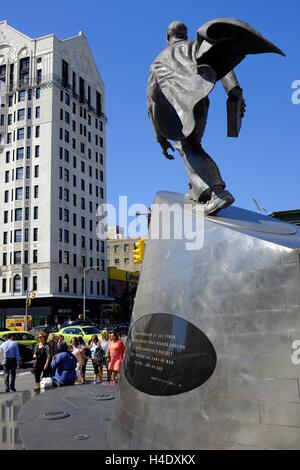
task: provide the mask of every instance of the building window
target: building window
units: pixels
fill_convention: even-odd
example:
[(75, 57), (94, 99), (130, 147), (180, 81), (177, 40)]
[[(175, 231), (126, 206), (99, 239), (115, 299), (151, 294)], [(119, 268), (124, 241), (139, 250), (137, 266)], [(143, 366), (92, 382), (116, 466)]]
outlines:
[(24, 138), (24, 128), (21, 128), (17, 129), (17, 140), (23, 140)]
[(115, 259), (115, 265), (118, 265), (119, 263), (119, 259)]
[(29, 260), (28, 254), (28, 250), (25, 250), (24, 253), (24, 264), (28, 264)]
[(21, 90), (20, 92), (19, 90), (18, 97), (18, 102), (26, 101), (25, 100), (25, 90)]
[(35, 178), (39, 177), (39, 165), (35, 165), (34, 170), (34, 177), (37, 177)]
[(8, 144), (12, 142), (12, 135), (10, 131), (8, 134), (7, 132), (7, 144)]
[(16, 180), (24, 179), (23, 178), (23, 167), (18, 167), (20, 168), (16, 168)]
[[(41, 146), (37, 145), (35, 147), (35, 158), (39, 158), (40, 154), (40, 147)], [(39, 126), (38, 127), (39, 129)]]
[(7, 264), (7, 253), (3, 253), (3, 266), (6, 266)]
[(30, 196), (30, 187), (28, 186), (26, 186), (25, 191), (26, 192), (25, 195), (25, 199), (28, 200)]
[(75, 277), (73, 280), (73, 293), (76, 294), (77, 292), (77, 280)]
[(32, 99), (32, 89), (28, 89), (28, 100), (31, 101)]
[(38, 228), (34, 228), (33, 231), (33, 241), (36, 241), (34, 242), (38, 241)]
[(101, 282), (101, 295), (103, 295), (104, 297), (106, 289), (105, 288), (105, 282), (103, 279)]
[(23, 189), (21, 186), (20, 188), (16, 188), (15, 191), (15, 199), (18, 200), (22, 200), (23, 194)]
[(17, 120), (20, 121), (25, 119), (25, 109), (23, 108), (21, 109), (19, 109), (17, 113)]
[(7, 287), (7, 282), (6, 278), (3, 278), (2, 281), (2, 293), (6, 293)]
[(24, 147), (20, 147), (22, 148), (17, 148), (16, 159), (18, 160), (22, 160), (24, 157)]
[(14, 254), (14, 264), (21, 264), (21, 251), (15, 251)]
[(29, 232), (28, 228), (25, 228), (24, 233), (24, 241), (27, 242), (28, 242)]
[(40, 88), (37, 88), (36, 91), (36, 99), (40, 99)]
[(61, 294), (62, 291), (62, 278), (63, 277), (59, 276), (59, 285), (58, 289)]
[(64, 264), (69, 264), (69, 253), (68, 251), (64, 251)]
[(31, 127), (29, 127), (31, 126), (27, 127), (27, 139), (31, 139)]
[(22, 221), (22, 208), (17, 208), (19, 209), (15, 209), (15, 221)]
[(34, 186), (34, 198), (38, 198), (39, 196), (39, 186)]
[(30, 159), (30, 148), (31, 147), (27, 146), (27, 153), (26, 158), (29, 159)]
[(69, 292), (69, 276), (66, 274), (64, 277), (64, 291), (65, 293)]
[(9, 163), (10, 161), (10, 151), (7, 151), (6, 154), (6, 163)]
[(38, 219), (38, 208), (36, 205), (34, 208), (34, 218), (35, 220)]
[(13, 106), (13, 95), (9, 95), (8, 100), (8, 105), (9, 107)]
[(35, 137), (38, 138), (40, 137), (40, 126), (36, 126), (35, 129)]
[(38, 250), (33, 250), (33, 263), (37, 263), (38, 261)]
[(16, 243), (20, 243), (22, 240), (22, 230), (20, 229), (18, 229), (14, 231), (14, 242)]
[(28, 277), (26, 276), (24, 276), (23, 280), (24, 292), (27, 292), (28, 288)]
[(13, 283), (13, 292), (16, 293), (20, 293), (21, 291), (21, 279), (20, 274), (19, 276), (18, 274), (14, 276)]
[(37, 84), (40, 84), (42, 81), (42, 69), (38, 69), (37, 72)]
[(129, 251), (129, 244), (124, 244), (124, 252), (128, 253)]
[(8, 241), (8, 232), (4, 232), (3, 235), (3, 244), (6, 245)]
[(36, 291), (38, 287), (37, 276), (33, 276), (33, 290)]
[(31, 108), (28, 108), (27, 111), (27, 116), (28, 120), (31, 120)]
[(65, 243), (69, 243), (69, 232), (68, 230), (64, 230), (64, 241)]

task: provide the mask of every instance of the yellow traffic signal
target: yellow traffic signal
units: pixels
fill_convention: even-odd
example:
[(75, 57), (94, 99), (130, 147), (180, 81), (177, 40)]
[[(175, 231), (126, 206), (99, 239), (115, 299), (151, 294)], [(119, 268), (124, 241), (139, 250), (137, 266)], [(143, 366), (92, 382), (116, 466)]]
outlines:
[(140, 264), (144, 261), (143, 260), (145, 249), (145, 238), (142, 238), (141, 240), (135, 243), (135, 249), (133, 250), (134, 258), (134, 263), (136, 264)]
[(31, 299), (34, 300), (35, 298), (35, 293), (33, 290), (31, 293)]
[(31, 298), (29, 298), (27, 302), (27, 306), (30, 307), (31, 305)]

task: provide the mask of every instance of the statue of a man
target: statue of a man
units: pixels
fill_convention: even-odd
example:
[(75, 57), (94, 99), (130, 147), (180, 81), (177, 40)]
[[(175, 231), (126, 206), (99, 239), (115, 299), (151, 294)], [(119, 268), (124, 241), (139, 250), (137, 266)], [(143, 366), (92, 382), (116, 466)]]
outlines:
[(213, 215), (234, 202), (234, 197), (225, 189), (226, 185), (215, 162), (203, 149), (201, 142), (205, 129), (209, 105), (208, 96), (217, 81), (221, 80), (230, 100), (236, 97), (240, 104), (237, 119), (244, 117), (245, 105), (240, 87), (232, 69), (249, 53), (272, 52), (283, 54), (278, 48), (264, 38), (246, 23), (232, 19), (212, 20), (198, 29), (196, 41), (189, 41), (187, 28), (183, 23), (176, 21), (171, 23), (167, 30), (167, 46), (151, 65), (147, 91), (148, 113), (153, 126), (157, 141), (161, 146), (163, 155), (170, 160), (175, 158), (168, 153), (168, 149), (175, 150), (169, 140), (174, 140), (174, 146), (183, 157), (188, 177), (189, 191), (186, 195), (188, 198), (203, 204), (205, 214)]

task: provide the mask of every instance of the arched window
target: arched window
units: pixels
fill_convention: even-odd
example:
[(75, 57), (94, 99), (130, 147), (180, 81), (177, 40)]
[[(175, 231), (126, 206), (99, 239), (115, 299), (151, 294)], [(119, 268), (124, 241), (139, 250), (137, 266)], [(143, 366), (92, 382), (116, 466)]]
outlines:
[(101, 295), (105, 295), (105, 290), (106, 290), (105, 286), (105, 282), (103, 279), (101, 282)]
[(21, 291), (21, 279), (20, 274), (19, 276), (18, 274), (14, 276), (13, 283), (13, 291), (16, 293), (20, 293)]
[(69, 276), (66, 274), (64, 277), (64, 292), (69, 292)]

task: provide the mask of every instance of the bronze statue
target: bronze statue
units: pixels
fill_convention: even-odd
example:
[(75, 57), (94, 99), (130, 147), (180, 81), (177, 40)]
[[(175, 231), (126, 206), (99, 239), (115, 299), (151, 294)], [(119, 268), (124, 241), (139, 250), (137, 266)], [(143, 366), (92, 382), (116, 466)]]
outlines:
[(213, 89), (217, 81), (221, 81), (228, 95), (227, 107), (228, 119), (228, 136), (237, 137), (245, 111), (245, 104), (239, 84), (233, 70), (247, 55), (270, 52), (285, 55), (282, 51), (263, 37), (249, 25), (240, 20), (227, 18), (223, 18), (210, 21), (198, 29), (196, 41), (188, 41), (187, 26), (180, 22), (172, 22), (167, 29), (167, 46), (151, 65), (147, 91), (148, 113), (153, 126), (157, 141), (161, 146), (163, 155), (170, 160), (175, 158), (168, 153), (168, 149), (175, 151), (169, 140), (173, 140), (176, 148), (184, 160), (188, 178), (189, 192), (185, 195), (190, 199), (203, 204), (205, 214), (213, 215), (234, 202), (233, 196), (225, 189), (226, 185), (222, 178), (217, 165), (202, 147), (201, 140), (204, 133), (209, 105), (208, 95)]

